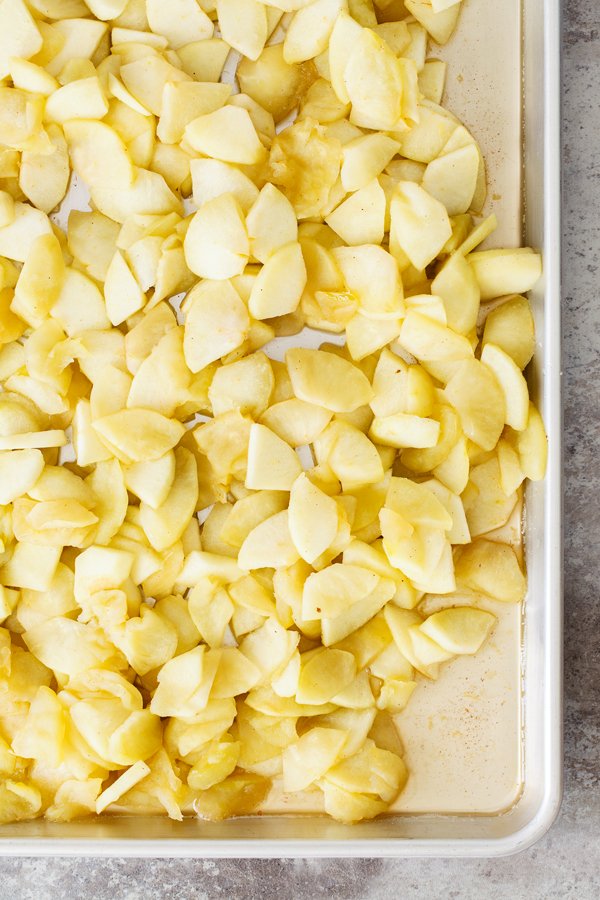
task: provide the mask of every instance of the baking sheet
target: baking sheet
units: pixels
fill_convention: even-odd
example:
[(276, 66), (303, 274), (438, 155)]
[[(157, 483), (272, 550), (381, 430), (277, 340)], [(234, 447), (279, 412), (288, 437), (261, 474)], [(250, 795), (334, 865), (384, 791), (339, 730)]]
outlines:
[[(557, 0), (503, 0), (465, 0), (457, 34), (446, 47), (431, 53), (449, 61), (446, 105), (463, 119), (481, 143), (488, 167), (489, 203), (502, 225), (488, 240), (487, 246), (518, 246), (525, 222), (525, 241), (545, 253), (545, 277), (531, 295), (539, 344), (531, 379), (535, 399), (541, 404), (551, 443), (547, 481), (527, 488), (527, 555), (530, 586), (523, 634), (524, 702), (520, 703), (521, 622), (511, 621), (509, 608), (485, 654), (472, 660), (461, 658), (445, 666), (442, 680), (420, 687), (404, 715), (426, 723), (425, 730), (402, 723), (412, 780), (401, 802), (409, 803), (402, 813), (348, 828), (327, 818), (303, 815), (249, 817), (216, 824), (190, 818), (179, 824), (163, 818), (106, 817), (59, 825), (40, 820), (3, 827), (0, 853), (29, 855), (242, 856), (343, 856), (484, 855), (515, 852), (536, 840), (549, 826), (557, 812), (561, 790), (560, 700), (561, 630), (560, 515), (561, 423), (560, 384), (558, 80), (559, 25)], [(431, 777), (437, 777), (437, 807), (432, 807)], [(525, 117), (521, 116), (521, 77), (525, 75)], [(512, 686), (505, 694), (498, 673)], [(523, 744), (513, 739), (523, 724)], [(482, 737), (486, 736), (490, 746), (483, 752)], [(509, 706), (511, 719), (501, 719)]]

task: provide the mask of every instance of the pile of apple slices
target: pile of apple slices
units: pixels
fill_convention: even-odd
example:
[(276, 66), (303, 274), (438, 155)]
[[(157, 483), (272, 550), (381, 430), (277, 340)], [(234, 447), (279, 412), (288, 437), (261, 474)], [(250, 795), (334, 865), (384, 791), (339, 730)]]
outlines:
[[(103, 0), (4, 0), (0, 7), (0, 742), (0, 822), (47, 817), (61, 822), (112, 809), (180, 817), (191, 809), (213, 821), (257, 810), (279, 784), (285, 792), (321, 791), (324, 811), (346, 823), (385, 812), (407, 781), (395, 720), (422, 678), (437, 678), (445, 661), (477, 652), (496, 623), (488, 601), (519, 603), (527, 591), (520, 555), (498, 530), (519, 513), (524, 480), (544, 477), (547, 438), (522, 373), (534, 351), (534, 327), (526, 293), (541, 276), (541, 258), (530, 249), (477, 249), (496, 227), (495, 215), (473, 225), (485, 202), (485, 169), (477, 141), (441, 104), (446, 64), (427, 57), (428, 36), (443, 44), (455, 29), (460, 3), (447, 0)], [(89, 189), (90, 207), (71, 210), (65, 234), (50, 218), (72, 184)], [(305, 325), (325, 332), (318, 350), (298, 344), (277, 360), (272, 338), (299, 335)], [(426, 617), (419, 612), (432, 594), (445, 599), (445, 608)]]

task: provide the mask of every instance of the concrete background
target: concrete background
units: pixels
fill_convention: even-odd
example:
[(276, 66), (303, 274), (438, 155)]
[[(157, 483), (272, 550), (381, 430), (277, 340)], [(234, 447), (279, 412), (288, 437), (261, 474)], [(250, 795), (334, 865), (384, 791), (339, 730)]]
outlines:
[(595, 900), (600, 894), (600, 653), (600, 609), (596, 587), (600, 580), (600, 391), (593, 389), (600, 379), (600, 73), (600, 3), (596, 0), (572, 0), (564, 3), (563, 58), (564, 185), (563, 189), (566, 478), (565, 507), (565, 794), (562, 810), (552, 830), (535, 847), (514, 857), (494, 860), (264, 860), (142, 860), (0, 859), (0, 897), (27, 900), (211, 900), (251, 900), (326, 897), (330, 900), (427, 900), (435, 896), (473, 900), (571, 900)]

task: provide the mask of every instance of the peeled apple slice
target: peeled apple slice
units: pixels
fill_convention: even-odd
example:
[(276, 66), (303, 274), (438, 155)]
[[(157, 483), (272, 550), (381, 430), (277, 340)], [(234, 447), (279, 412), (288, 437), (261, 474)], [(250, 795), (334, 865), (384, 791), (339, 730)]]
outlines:
[(89, 119), (72, 119), (65, 122), (63, 127), (72, 167), (90, 188), (110, 188), (114, 190), (129, 190), (134, 184), (134, 169), (127, 147), (114, 129), (102, 122)]
[(372, 571), (361, 567), (345, 564), (335, 564), (309, 576), (304, 587), (302, 607), (302, 615), (305, 620), (321, 618), (335, 618), (355, 603), (363, 599), (373, 591), (379, 582), (379, 576)]
[(420, 626), (417, 623), (408, 628), (408, 634), (412, 643), (414, 653), (423, 665), (430, 665), (447, 661), (453, 657), (455, 653), (449, 652), (420, 630)]
[(432, 197), (444, 204), (449, 216), (456, 216), (467, 212), (471, 204), (475, 190), (479, 165), (479, 152), (475, 144), (471, 144), (445, 154), (430, 162), (423, 177), (422, 186)]
[(422, 624), (423, 619), (416, 611), (401, 609), (389, 602), (384, 609), (384, 615), (398, 649), (411, 665), (427, 677), (437, 679), (439, 672), (439, 663), (434, 663), (427, 665), (420, 661), (415, 654), (409, 632), (410, 626)]
[(548, 442), (542, 418), (534, 404), (530, 402), (529, 407), (529, 413), (526, 428), (518, 432), (507, 428), (507, 440), (516, 452), (524, 475), (533, 481), (543, 480), (545, 474), (548, 454)]
[(288, 511), (284, 510), (265, 520), (250, 532), (241, 546), (238, 557), (238, 564), (240, 568), (247, 571), (267, 567), (279, 568), (293, 565), (300, 557), (298, 552), (291, 538), (288, 521)]
[(145, 6), (149, 24), (152, 31), (167, 38), (171, 47), (176, 50), (190, 42), (211, 39), (214, 28), (212, 21), (195, 0), (178, 0), (174, 8), (160, 0), (147, 0)]
[(399, 569), (413, 582), (420, 585), (427, 584), (434, 573), (441, 559), (447, 544), (447, 540), (443, 531), (418, 525), (409, 537), (394, 542), (385, 540), (383, 544), (384, 549), (391, 565)]
[(153, 461), (132, 464), (128, 467), (123, 467), (124, 480), (127, 488), (153, 509), (157, 509), (166, 499), (172, 486), (175, 475), (175, 457), (173, 451), (169, 451), (162, 457)]
[(374, 442), (388, 446), (399, 448), (428, 448), (435, 447), (438, 441), (440, 432), (440, 423), (434, 420), (416, 415), (397, 414), (392, 416), (382, 418), (376, 417), (371, 424), (369, 435)]
[(479, 539), (463, 549), (456, 562), (456, 577), (458, 582), (502, 602), (514, 603), (524, 599), (526, 591), (526, 580), (520, 567), (514, 550), (510, 545)]
[(400, 331), (399, 342), (406, 350), (414, 355), (420, 362), (459, 362), (473, 357), (473, 349), (468, 339), (440, 323), (417, 311), (418, 307), (408, 310)]
[(179, 422), (151, 410), (131, 408), (122, 410), (97, 420), (92, 425), (95, 431), (120, 450), (134, 462), (140, 462), (158, 459), (175, 446), (185, 432), (185, 427)]
[(384, 41), (370, 29), (364, 29), (352, 48), (344, 73), (344, 83), (349, 99), (353, 106), (353, 111), (378, 123), (377, 127), (385, 129), (395, 126), (402, 114), (402, 77), (397, 58)]
[(185, 137), (194, 150), (207, 156), (234, 164), (252, 165), (264, 161), (266, 154), (265, 148), (261, 142), (247, 110), (232, 106), (225, 106), (214, 112), (194, 119), (185, 129)]
[(395, 511), (413, 526), (422, 526), (449, 531), (452, 527), (453, 521), (451, 516), (437, 497), (425, 485), (417, 483), (405, 478), (391, 477), (385, 503), (386, 507)]
[(342, 650), (328, 649), (314, 656), (301, 669), (296, 697), (297, 703), (323, 704), (327, 702), (353, 682), (356, 674), (356, 664), (352, 654)]
[(33, 488), (44, 468), (44, 459), (40, 450), (36, 449), (24, 449), (4, 452), (0, 453), (0, 504), (8, 504)]
[(300, 243), (293, 241), (276, 250), (261, 269), (254, 283), (248, 304), (250, 312), (256, 319), (262, 319), (285, 315), (294, 312), (298, 306), (306, 284), (307, 274)]
[(496, 344), (512, 358), (522, 371), (532, 357), (535, 347), (535, 332), (533, 319), (529, 303), (525, 297), (516, 296), (503, 303), (490, 312), (486, 320), (482, 342), (483, 346), (490, 342)]
[(350, 412), (367, 403), (373, 398), (374, 394), (367, 378), (356, 366), (334, 354), (300, 347), (296, 347), (286, 351), (286, 362), (295, 394), (300, 399), (330, 409), (335, 412)]
[(263, 188), (247, 214), (246, 221), (246, 226), (250, 241), (251, 254), (262, 263), (266, 263), (269, 258), (275, 251), (291, 242), (296, 241), (298, 236), (298, 228), (295, 211), (287, 197), (271, 183), (267, 183)]
[(10, 74), (10, 57), (18, 57), (26, 60), (38, 53), (42, 47), (43, 39), (25, 3), (21, 0), (5, 0), (0, 9), (0, 32), (2, 39), (0, 46), (0, 78), (5, 79)]
[(398, 143), (384, 134), (378, 133), (359, 137), (344, 145), (342, 153), (343, 159), (341, 170), (342, 185), (346, 191), (357, 191), (364, 187), (382, 172), (398, 151), (399, 147)]
[(358, 190), (326, 217), (327, 224), (349, 245), (353, 246), (365, 244), (379, 245), (383, 239), (386, 203), (385, 195), (377, 179), (376, 178)]
[(503, 249), (477, 252), (469, 254), (468, 259), (472, 266), (481, 290), (481, 300), (485, 301), (509, 294), (521, 294), (529, 290), (537, 283), (542, 273), (542, 267), (541, 256), (533, 252), (530, 247), (520, 249)]
[(364, 598), (355, 602), (337, 617), (321, 619), (322, 631), (322, 643), (326, 646), (330, 646), (343, 640), (370, 621), (394, 595), (396, 591), (396, 583), (391, 579), (383, 577), (378, 582), (373, 590)]
[(506, 404), (506, 423), (517, 431), (521, 431), (526, 428), (529, 415), (529, 395), (527, 383), (520, 369), (510, 356), (499, 347), (492, 343), (488, 343), (484, 346), (481, 356), (481, 361), (493, 371), (503, 391)]
[(350, 14), (347, 10), (342, 9), (335, 22), (329, 43), (329, 62), (332, 87), (341, 103), (350, 103), (350, 98), (344, 82), (344, 73), (354, 46), (362, 33), (362, 29), (358, 22)]
[(252, 60), (257, 60), (261, 53), (268, 36), (268, 25), (266, 7), (256, 0), (217, 0), (217, 9), (219, 25), (223, 39), (233, 48), (246, 57)]
[(339, 758), (347, 738), (347, 732), (336, 729), (313, 727), (294, 744), (283, 751), (283, 785), (285, 791), (301, 791), (318, 778), (322, 776)]
[(250, 319), (247, 308), (229, 281), (202, 282), (188, 296), (190, 303), (186, 316), (184, 340), (183, 348), (186, 364), (193, 373), (197, 373), (210, 363), (236, 349), (244, 340), (250, 325)]
[(203, 205), (194, 216), (185, 236), (184, 247), (186, 263), (191, 271), (203, 278), (215, 280), (222, 280), (230, 278), (243, 272), (249, 256), (249, 242), (244, 223), (243, 214), (234, 196), (230, 193), (224, 193)]
[(505, 395), (492, 370), (476, 359), (467, 359), (462, 362), (458, 370), (448, 383), (445, 390), (446, 396), (458, 413), (464, 433), (484, 450), (492, 450), (498, 442), (503, 429), (506, 417)]
[(439, 645), (451, 654), (475, 654), (480, 648), (496, 622), (496, 617), (491, 613), (482, 609), (467, 607), (457, 607), (440, 611), (427, 618), (419, 627), (421, 632)]
[(460, 10), (460, 4), (456, 3), (449, 6), (444, 6), (444, 0), (440, 4), (436, 3), (436, 11), (433, 7), (433, 3), (422, 0), (405, 0), (406, 9), (420, 22), (435, 41), (443, 45), (448, 41), (455, 29)]
[(411, 181), (398, 182), (391, 203), (391, 220), (398, 242), (410, 261), (417, 270), (423, 270), (439, 253), (451, 236), (452, 232), (447, 210), (441, 202), (428, 194), (425, 189)]
[(314, 486), (303, 472), (297, 479), (291, 489), (289, 509), (289, 526), (292, 539), (303, 559), (309, 563), (314, 562), (335, 540), (338, 530), (338, 505), (334, 499), (328, 496), (315, 485)]
[[(377, 320), (390, 320), (390, 324), (397, 326), (399, 318), (403, 315), (405, 310), (397, 262), (393, 257), (382, 248), (374, 244), (364, 244), (359, 246), (334, 248), (332, 254), (340, 269), (348, 289), (359, 301), (359, 311), (363, 316)], [(367, 323), (363, 323), (362, 331), (366, 328)]]
[(261, 417), (261, 423), (266, 425), (280, 437), (292, 446), (297, 447), (313, 443), (329, 423), (333, 415), (332, 411), (296, 398), (292, 398), (272, 405)]
[(302, 465), (296, 452), (284, 441), (263, 425), (253, 424), (250, 431), (250, 438), (248, 448), (248, 462), (245, 486), (255, 490), (291, 490), (292, 486), (302, 471)]
[(285, 62), (289, 64), (299, 63), (313, 58), (326, 50), (333, 27), (339, 12), (345, 5), (344, 0), (317, 0), (298, 10), (289, 24), (284, 42), (283, 55)]

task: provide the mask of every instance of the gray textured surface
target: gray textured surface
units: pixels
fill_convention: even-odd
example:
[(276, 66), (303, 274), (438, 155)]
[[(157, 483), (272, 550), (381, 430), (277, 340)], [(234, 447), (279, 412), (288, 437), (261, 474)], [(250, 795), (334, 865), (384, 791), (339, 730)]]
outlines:
[(600, 377), (600, 307), (598, 286), (600, 262), (600, 10), (599, 0), (572, 0), (564, 3), (564, 259), (566, 446), (565, 596), (566, 653), (565, 688), (566, 737), (565, 798), (560, 816), (548, 835), (533, 848), (517, 856), (500, 860), (323, 861), (165, 860), (0, 860), (0, 897), (27, 900), (184, 900), (251, 900), (326, 897), (330, 900), (376, 900), (401, 897), (405, 900), (427, 900), (434, 896), (459, 897), (463, 900), (571, 900), (595, 900), (600, 893), (600, 722), (598, 697), (600, 680), (600, 606), (597, 585), (600, 581), (600, 392), (594, 389)]

